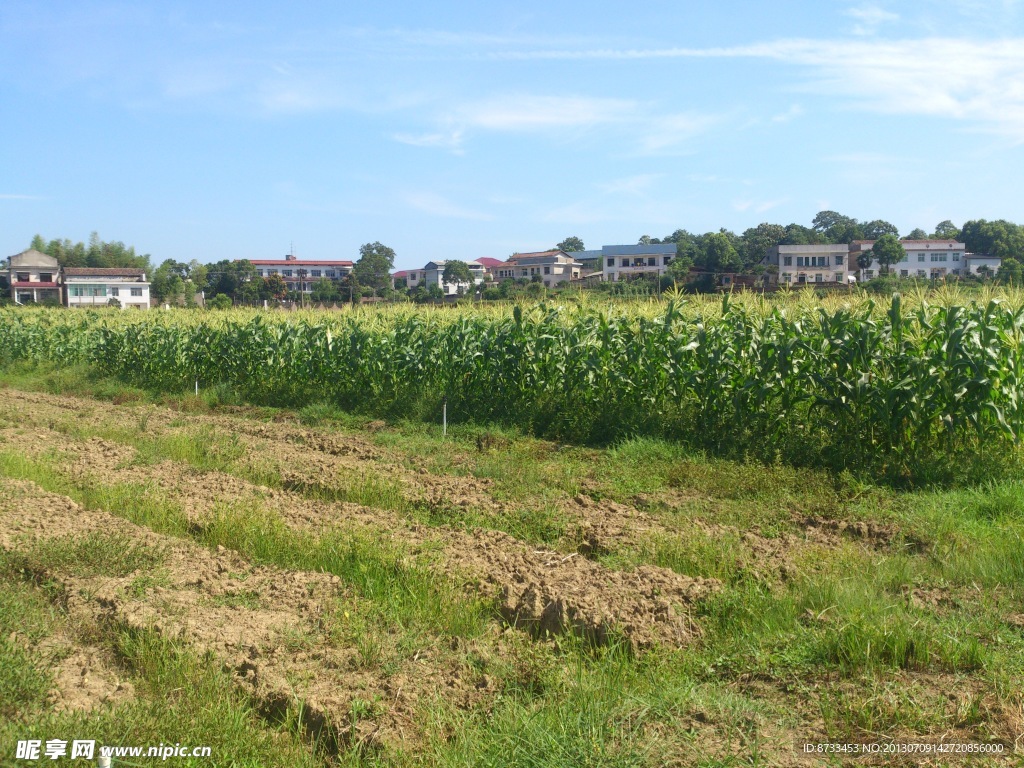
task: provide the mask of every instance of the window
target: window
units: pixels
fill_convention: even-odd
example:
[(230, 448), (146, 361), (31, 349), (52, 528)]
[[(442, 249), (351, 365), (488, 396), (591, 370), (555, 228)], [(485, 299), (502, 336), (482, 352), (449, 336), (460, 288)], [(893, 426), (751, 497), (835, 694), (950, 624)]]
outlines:
[(844, 254), (837, 254), (835, 258), (835, 264), (840, 266), (844, 264), (845, 258)]
[(925, 254), (918, 254), (918, 262), (924, 262), (925, 260)]
[(621, 266), (624, 267), (629, 267), (629, 259), (624, 257), (621, 261)]
[(30, 282), (30, 277), (29, 273), (25, 272), (17, 272), (16, 275), (16, 282)]
[(53, 282), (53, 278), (52, 273), (40, 273), (40, 282)]
[(926, 271), (918, 268), (917, 272), (917, 276), (920, 278), (925, 278), (926, 276)]
[(952, 260), (955, 262), (959, 262), (960, 260), (960, 255), (958, 252), (954, 252)]
[(544, 273), (545, 275), (549, 275), (551, 274), (549, 266), (545, 266), (544, 269)]
[(607, 266), (609, 267), (613, 267), (615, 266), (614, 262), (614, 258), (608, 258), (607, 261)]
[(815, 276), (815, 282), (819, 283), (823, 282), (822, 275), (821, 273), (816, 273)]
[[(335, 276), (335, 271), (333, 270), (327, 270), (326, 273), (326, 277), (330, 278), (334, 278)], [(415, 279), (415, 273), (411, 274), (412, 279)]]
[(783, 265), (786, 266), (792, 266), (792, 256), (784, 256), (783, 259)]
[(901, 270), (900, 271), (900, 276), (903, 277), (908, 277), (908, 270), (904, 269), (903, 269)]
[(290, 269), (285, 269), (287, 270), (282, 270), (282, 275), (286, 277), (291, 277), (292, 275), (292, 270)]
[(269, 276), (278, 274), (278, 270), (274, 269), (268, 269), (267, 271), (267, 275)]
[(119, 288), (117, 287), (111, 287), (110, 291), (112, 297), (119, 297)]
[(656, 259), (656, 257), (649, 257), (648, 260), (648, 266), (653, 267), (657, 266)]
[(130, 290), (131, 296), (136, 297), (140, 297), (143, 295), (143, 291), (141, 287), (132, 287)]
[(311, 270), (311, 277), (318, 278), (322, 277), (322, 271), (320, 270)]
[(666, 256), (664, 257), (663, 258), (663, 265), (667, 265), (671, 263), (672, 256)]

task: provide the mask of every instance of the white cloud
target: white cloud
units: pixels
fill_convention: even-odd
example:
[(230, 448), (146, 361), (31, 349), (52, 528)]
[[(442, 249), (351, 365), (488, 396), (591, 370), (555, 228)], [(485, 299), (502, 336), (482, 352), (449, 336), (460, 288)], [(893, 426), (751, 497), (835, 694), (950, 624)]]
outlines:
[(660, 154), (673, 150), (678, 151), (680, 146), (714, 126), (721, 118), (711, 115), (691, 113), (654, 117), (645, 122), (648, 126), (641, 140), (641, 152), (647, 154)]
[(455, 119), (471, 126), (499, 131), (530, 131), (571, 128), (585, 128), (628, 120), (636, 107), (635, 102), (629, 100), (578, 96), (557, 96), (518, 94), (488, 100), (464, 106), (457, 111)]
[(649, 189), (654, 183), (666, 174), (656, 173), (654, 174), (638, 174), (633, 176), (617, 179), (597, 185), (598, 189), (609, 194), (641, 195)]
[(434, 192), (413, 192), (405, 195), (404, 198), (407, 204), (416, 209), (431, 215), (448, 218), (485, 221), (493, 220), (494, 217), (489, 214), (469, 209), (461, 206)]
[(785, 112), (779, 113), (771, 117), (771, 123), (787, 123), (804, 114), (804, 109), (798, 104), (794, 104), (787, 110)]
[(463, 154), (462, 145), (464, 132), (461, 128), (452, 130), (421, 134), (409, 134), (405, 133), (393, 134), (392, 138), (401, 143), (419, 147), (448, 149), (455, 154)]
[(925, 115), (964, 121), (1024, 143), (1024, 38), (973, 39), (932, 37), (906, 40), (840, 40), (786, 39), (735, 47), (708, 48), (553, 50), (515, 52), (495, 55), (504, 58), (622, 60), (690, 58), (745, 58), (773, 60), (803, 68), (810, 77), (802, 86), (803, 90), (848, 100), (855, 107), (884, 113)]
[(861, 6), (847, 9), (843, 13), (856, 21), (853, 30), (854, 34), (863, 35), (875, 34), (882, 25), (899, 21), (899, 15), (885, 10), (876, 5), (867, 4)]
[(748, 211), (749, 210), (758, 213), (764, 213), (785, 203), (788, 202), (789, 198), (779, 198), (781, 199), (757, 201), (747, 199), (735, 200), (732, 203), (733, 209), (740, 212)]

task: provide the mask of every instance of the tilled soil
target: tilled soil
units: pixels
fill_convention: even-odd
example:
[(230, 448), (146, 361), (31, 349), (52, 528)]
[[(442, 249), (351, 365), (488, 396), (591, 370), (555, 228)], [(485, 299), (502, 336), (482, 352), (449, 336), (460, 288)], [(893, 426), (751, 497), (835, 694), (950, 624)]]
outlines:
[[(236, 553), (220, 547), (214, 552), (185, 540), (162, 536), (101, 511), (86, 510), (65, 497), (47, 493), (28, 481), (11, 481), (0, 495), (0, 547), (13, 553), (30, 551), (38, 542), (68, 537), (82, 539), (90, 534), (124, 535), (138, 546), (163, 553), (160, 584), (139, 589), (136, 580), (140, 575), (83, 577), (59, 570), (31, 575), (57, 585), (72, 621), (96, 627), (151, 631), (183, 642), (200, 654), (210, 653), (242, 685), (269, 716), (302, 710), (308, 726), (323, 737), (341, 742), (399, 743), (416, 734), (415, 705), (421, 698), (437, 696), (467, 704), (483, 695), (477, 673), (456, 660), (432, 652), (406, 660), (388, 677), (361, 663), (357, 649), (332, 643), (323, 628), (325, 616), (344, 599), (350, 605), (351, 598), (337, 576), (251, 565)], [(131, 693), (96, 662), (96, 650), (77, 645), (56, 668), (58, 690), (53, 697), (66, 708), (87, 708)], [(370, 720), (352, 720), (353, 703), (355, 699), (381, 703)]]
[[(135, 448), (96, 438), (79, 442), (49, 428), (38, 426), (30, 429), (10, 428), (0, 430), (0, 445), (30, 456), (58, 451), (66, 474), (104, 483), (156, 484), (162, 497), (180, 504), (197, 526), (226, 503), (259, 505), (279, 515), (290, 527), (320, 529), (336, 526), (365, 528), (377, 536), (384, 530), (391, 540), (408, 546), (414, 553), (425, 550), (436, 553), (435, 567), (488, 598), (495, 598), (504, 619), (540, 635), (571, 631), (601, 642), (617, 636), (639, 649), (656, 643), (685, 644), (699, 631), (690, 613), (695, 603), (718, 588), (716, 580), (693, 579), (666, 569), (646, 566), (625, 573), (579, 557), (544, 551), (498, 531), (468, 531), (443, 526), (429, 527), (418, 525), (387, 511), (350, 504), (316, 502), (291, 492), (265, 488), (219, 472), (200, 473), (186, 465), (165, 461), (155, 465), (135, 465)], [(318, 464), (309, 458), (309, 445), (283, 440), (284, 459), (321, 479), (338, 473), (368, 470), (325, 466), (336, 458), (332, 453)], [(22, 402), (18, 408), (26, 423), (46, 423), (33, 406)], [(104, 419), (112, 418), (115, 407), (89, 401), (82, 404)], [(253, 455), (264, 457), (283, 448), (281, 440), (266, 440)]]

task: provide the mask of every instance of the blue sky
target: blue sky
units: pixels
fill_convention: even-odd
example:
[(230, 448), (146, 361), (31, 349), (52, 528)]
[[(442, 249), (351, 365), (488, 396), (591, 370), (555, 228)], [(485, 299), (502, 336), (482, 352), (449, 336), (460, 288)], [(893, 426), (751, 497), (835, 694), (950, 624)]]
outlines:
[(397, 250), (397, 267), (419, 266), (430, 259), (496, 257), (548, 247), (573, 234), (592, 248), (674, 231), (742, 230), (762, 222), (808, 224), (818, 210), (831, 209), (861, 219), (887, 218), (904, 233), (948, 219), (1005, 218), (1022, 223), (1020, 180), (1024, 164), (1024, 1), (920, 0), (913, 2), (690, 2), (344, 3), (107, 3), (4, 0), (0, 16), (0, 256), (23, 251), (34, 234), (85, 241), (92, 230), (163, 259), (280, 258), (293, 245), (299, 257), (355, 259), (361, 243), (379, 240)]

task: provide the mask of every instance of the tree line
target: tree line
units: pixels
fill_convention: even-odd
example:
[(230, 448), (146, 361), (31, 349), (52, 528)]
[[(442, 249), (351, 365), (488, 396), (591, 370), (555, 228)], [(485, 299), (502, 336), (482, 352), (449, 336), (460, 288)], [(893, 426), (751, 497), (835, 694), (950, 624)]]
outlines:
[[(222, 260), (205, 266), (194, 259), (187, 262), (167, 259), (154, 269), (150, 257), (119, 241), (104, 242), (94, 231), (87, 243), (56, 239), (47, 241), (37, 233), (29, 247), (55, 257), (62, 267), (129, 267), (145, 269), (150, 277), (151, 293), (156, 301), (190, 305), (198, 292), (205, 291), (207, 298), (223, 294), (238, 304), (289, 299), (287, 283), (278, 275), (260, 277), (249, 260)], [(692, 267), (704, 272), (758, 273), (764, 269), (760, 264), (769, 249), (778, 245), (848, 244), (858, 240), (875, 240), (901, 237), (896, 226), (882, 219), (863, 221), (832, 211), (820, 211), (808, 225), (762, 223), (739, 234), (724, 228), (699, 235), (680, 228), (661, 238), (642, 235), (637, 244), (674, 243), (677, 253), (670, 267), (670, 277), (685, 279)], [(1012, 262), (1007, 271), (1020, 274), (1019, 264), (1024, 261), (1024, 226), (1009, 221), (977, 219), (968, 221), (958, 228), (950, 219), (939, 222), (930, 233), (917, 227), (904, 236), (907, 240), (948, 239), (965, 242), (967, 252), (993, 255)], [(361, 246), (351, 274), (337, 282), (322, 277), (314, 283), (311, 298), (315, 303), (354, 300), (361, 296), (392, 297), (391, 274), (395, 264), (396, 251), (378, 241)], [(468, 267), (461, 261), (451, 261), (444, 282), (468, 282)], [(571, 253), (586, 250), (580, 237), (570, 236), (554, 247)]]

